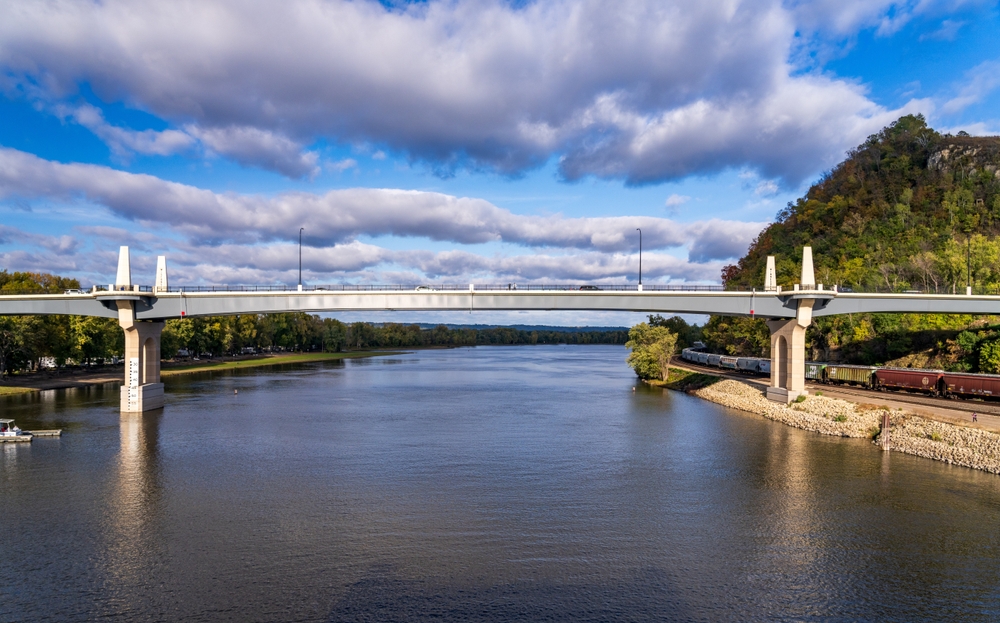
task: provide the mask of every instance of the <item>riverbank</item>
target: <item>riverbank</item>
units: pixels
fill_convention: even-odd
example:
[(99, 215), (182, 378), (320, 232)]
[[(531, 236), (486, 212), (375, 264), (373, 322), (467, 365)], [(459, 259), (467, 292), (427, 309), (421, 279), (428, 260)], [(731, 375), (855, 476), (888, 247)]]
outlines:
[[(888, 441), (891, 450), (993, 473), (1000, 474), (1000, 434), (959, 424), (937, 421), (922, 417), (902, 408), (894, 409), (887, 406), (853, 402), (819, 395), (806, 396), (802, 401), (785, 405), (767, 400), (762, 389), (743, 381), (716, 377), (716, 381), (688, 392), (699, 397), (721, 405), (756, 414), (797, 428), (834, 436), (871, 439), (875, 444), (881, 444), (884, 432), (881, 427), (884, 415), (889, 414)], [(684, 371), (690, 376), (706, 377), (711, 375)], [(679, 378), (676, 383), (682, 383), (685, 378)]]
[[(294, 353), (215, 361), (173, 363), (164, 361), (161, 368), (161, 377), (166, 377), (204, 372), (327, 361), (401, 354), (402, 351), (361, 351), (341, 353)], [(124, 377), (123, 366), (111, 366), (95, 372), (72, 370), (49, 371), (12, 377), (0, 382), (0, 396), (18, 394), (51, 389), (61, 389), (122, 381)]]

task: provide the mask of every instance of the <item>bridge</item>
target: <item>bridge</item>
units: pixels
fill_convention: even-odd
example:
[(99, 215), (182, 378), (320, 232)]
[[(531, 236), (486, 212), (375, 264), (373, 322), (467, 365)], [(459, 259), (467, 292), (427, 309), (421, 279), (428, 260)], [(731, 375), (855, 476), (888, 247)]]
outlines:
[(786, 403), (805, 393), (805, 332), (813, 317), (852, 313), (905, 313), (1000, 314), (1000, 296), (931, 294), (919, 293), (849, 293), (815, 283), (811, 247), (804, 247), (800, 282), (785, 290), (776, 283), (774, 258), (769, 256), (762, 290), (728, 291), (719, 286), (611, 286), (591, 287), (487, 285), (416, 287), (347, 285), (305, 289), (264, 286), (169, 288), (165, 257), (159, 256), (154, 286), (142, 286), (132, 283), (129, 249), (121, 246), (115, 284), (61, 294), (17, 294), (0, 296), (0, 315), (60, 314), (116, 318), (125, 333), (125, 383), (121, 390), (121, 411), (140, 412), (163, 407), (163, 386), (160, 380), (160, 336), (166, 319), (256, 313), (364, 311), (420, 311), (577, 310), (724, 315), (766, 318), (771, 334), (772, 379), (766, 394), (770, 399)]

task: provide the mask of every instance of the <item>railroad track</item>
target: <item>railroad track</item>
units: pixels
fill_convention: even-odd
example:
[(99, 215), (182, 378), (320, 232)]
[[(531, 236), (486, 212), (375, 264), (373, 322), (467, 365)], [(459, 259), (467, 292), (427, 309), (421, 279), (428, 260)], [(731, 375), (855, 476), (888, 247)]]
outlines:
[(811, 383), (807, 386), (811, 390), (833, 392), (868, 398), (875, 402), (880, 398), (913, 404), (938, 407), (952, 410), (994, 415), (1000, 415), (1000, 404), (984, 401), (980, 399), (968, 399), (935, 397), (899, 391), (883, 391), (850, 386)]
[[(899, 391), (883, 391), (847, 385), (808, 382), (807, 387), (811, 392), (837, 393), (866, 398), (875, 403), (880, 399), (919, 405), (943, 408), (953, 410), (1000, 416), (1000, 403), (987, 402), (980, 399), (955, 399), (929, 396)], [(679, 366), (718, 376), (739, 380), (747, 380), (766, 383), (766, 377), (746, 375), (677, 359), (675, 363)]]

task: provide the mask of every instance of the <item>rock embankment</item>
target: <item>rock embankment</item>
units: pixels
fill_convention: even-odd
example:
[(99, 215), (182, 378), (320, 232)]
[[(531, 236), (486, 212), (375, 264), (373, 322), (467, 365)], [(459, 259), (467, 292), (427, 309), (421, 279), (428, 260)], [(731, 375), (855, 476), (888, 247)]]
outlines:
[(1000, 475), (1000, 435), (992, 432), (930, 420), (902, 410), (892, 411), (887, 407), (859, 404), (821, 396), (810, 396), (802, 402), (785, 405), (768, 401), (760, 389), (738, 381), (727, 379), (694, 392), (697, 396), (722, 405), (761, 415), (765, 417), (795, 427), (828, 435), (872, 439), (876, 444), (881, 442), (881, 424), (885, 413), (890, 413), (889, 446), (893, 450), (994, 473)]

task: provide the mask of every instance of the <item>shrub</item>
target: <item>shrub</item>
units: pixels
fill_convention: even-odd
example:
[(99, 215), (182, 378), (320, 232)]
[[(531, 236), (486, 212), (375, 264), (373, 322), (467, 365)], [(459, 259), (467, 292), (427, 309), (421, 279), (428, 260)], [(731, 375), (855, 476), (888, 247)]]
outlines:
[(844, 422), (848, 419), (846, 415), (844, 414), (838, 414), (834, 419), (835, 422)]

